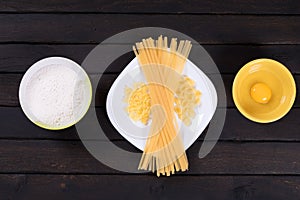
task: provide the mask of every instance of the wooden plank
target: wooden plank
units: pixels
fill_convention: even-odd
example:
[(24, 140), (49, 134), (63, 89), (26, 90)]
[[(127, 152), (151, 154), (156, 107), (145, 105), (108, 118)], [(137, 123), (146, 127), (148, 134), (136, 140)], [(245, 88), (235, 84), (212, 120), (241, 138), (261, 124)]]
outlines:
[[(300, 74), (300, 57), (297, 55), (300, 50), (300, 45), (203, 45), (215, 62), (221, 73), (235, 73), (246, 63), (254, 59), (261, 58), (271, 58), (279, 61), (283, 63), (294, 73)], [(78, 45), (46, 45), (12, 44), (6, 44), (4, 45), (0, 45), (0, 61), (1, 59), (0, 68), (0, 72), (14, 72), (23, 73), (35, 62), (43, 58), (51, 56), (62, 56), (67, 57), (79, 63), (82, 63), (84, 59), (88, 54), (97, 44), (85, 45), (84, 44)], [(112, 72), (117, 73), (121, 72), (126, 65), (134, 58), (133, 54), (129, 53), (122, 56), (109, 66), (105, 72)]]
[[(47, 130), (39, 127), (30, 122), (26, 117), (22, 111), (20, 107), (0, 107), (0, 118), (3, 120), (0, 120), (0, 125), (1, 129), (0, 134), (0, 139), (10, 138), (11, 139), (46, 139), (67, 140), (79, 140), (75, 126), (63, 130), (53, 131)], [(97, 115), (102, 128), (109, 139), (114, 140), (122, 140), (123, 138), (115, 129), (110, 122), (107, 116), (105, 108), (98, 108), (97, 111)], [(16, 126), (16, 122), (19, 124)]]
[(252, 60), (262, 58), (267, 58), (274, 59), (282, 63), (293, 73), (300, 73), (300, 59), (296, 52), (300, 51), (300, 46), (296, 45), (202, 45), (208, 52), (218, 67), (221, 73), (237, 73), (240, 68), (244, 65)]
[[(18, 93), (19, 88), (19, 84), (22, 78), (23, 74), (0, 74), (0, 106), (19, 106)], [(108, 92), (114, 81), (117, 78), (118, 74), (103, 74), (97, 86), (96, 91), (95, 102), (96, 106), (106, 106), (106, 99)], [(223, 74), (222, 76), (226, 92), (226, 94), (218, 94), (221, 95), (226, 95), (227, 99), (227, 107), (235, 107), (232, 97), (232, 84), (234, 79), (234, 75), (229, 75)], [(295, 80), (297, 85), (300, 84), (300, 75), (295, 75)], [(300, 107), (300, 98), (296, 98), (296, 101), (294, 107)], [(300, 95), (298, 92), (296, 96)], [(214, 76), (213, 74), (209, 76)]]
[(222, 44), (226, 43), (235, 44), (239, 43), (264, 44), (300, 44), (300, 39), (299, 35), (300, 29), (300, 16), (284, 16), (234, 15), (151, 15), (119, 14), (109, 15), (111, 14), (16, 14), (10, 15), (1, 13), (0, 18), (1, 23), (0, 36), (0, 42), (4, 43), (15, 42), (36, 42), (49, 43), (53, 42), (60, 43), (98, 43), (109, 37), (122, 31), (138, 27), (149, 26), (155, 26), (169, 28), (187, 33), (196, 40), (203, 44)]
[(52, 131), (40, 128), (29, 121), (23, 112), (20, 107), (0, 107), (0, 118), (2, 119), (0, 122), (1, 132), (0, 130), (1, 139), (6, 138), (21, 138), (25, 139), (29, 138), (34, 139), (34, 138), (41, 139), (57, 139), (62, 140), (67, 139), (71, 140), (74, 139), (78, 139), (76, 131), (74, 127), (72, 127), (62, 130), (56, 131)]
[(0, 45), (0, 51), (1, 53), (0, 58), (1, 62), (0, 67), (0, 72), (14, 72), (23, 73), (33, 64), (39, 60), (46, 57), (55, 56), (61, 56), (69, 58), (81, 64), (84, 59), (87, 55), (96, 45), (39, 45), (29, 44), (31, 45), (25, 44), (6, 44), (4, 45)]
[(157, 178), (152, 176), (98, 175), (32, 175), (18, 174), (16, 175), (0, 175), (0, 191), (2, 196), (6, 199), (32, 199), (32, 195), (38, 199), (97, 199), (101, 198), (106, 199), (134, 199), (142, 197), (144, 199), (221, 199), (225, 200), (240, 199), (250, 199), (263, 200), (267, 199), (278, 200), (285, 199), (294, 200), (298, 200), (300, 193), (299, 189), (300, 185), (300, 178), (297, 176), (276, 177), (272, 176), (179, 176), (168, 178)]
[(236, 1), (232, 0), (227, 0), (220, 2), (216, 0), (211, 0), (201, 1), (193, 0), (186, 2), (185, 1), (157, 0), (151, 2), (143, 0), (130, 0), (126, 1), (118, 0), (114, 1), (102, 0), (94, 0), (87, 3), (82, 0), (67, 0), (63, 1), (56, 0), (48, 1), (44, 0), (35, 2), (28, 0), (21, 1), (13, 0), (8, 1), (2, 0), (0, 2), (0, 12), (88, 12), (111, 13), (173, 13), (177, 14), (188, 13), (199, 13), (226, 14), (230, 13), (235, 14), (299, 14), (300, 6), (298, 0), (284, 0), (286, 1), (275, 0), (271, 2), (267, 0)]
[(226, 115), (226, 119), (224, 127), (220, 139), (225, 140), (242, 141), (249, 140), (254, 141), (252, 140), (259, 141), (300, 141), (300, 137), (298, 135), (300, 124), (299, 125), (300, 109), (293, 109), (284, 117), (278, 121), (268, 124), (262, 124), (253, 122), (244, 117), (240, 114), (238, 110), (234, 109), (228, 109)]
[[(298, 134), (300, 127), (299, 119), (300, 115), (300, 109), (292, 109), (287, 116), (275, 123), (267, 124), (261, 124), (252, 122), (245, 118), (235, 109), (228, 109), (226, 112), (226, 118), (224, 128), (219, 140), (226, 141), (296, 141), (300, 142), (300, 135)], [(0, 139), (38, 139), (71, 140), (79, 140), (75, 126), (59, 131), (51, 131), (40, 128), (31, 123), (25, 116), (20, 108), (16, 107), (0, 107), (0, 119), (1, 117), (0, 125), (1, 129), (0, 134)], [(117, 132), (108, 119), (105, 108), (97, 108), (97, 114), (99, 121), (94, 123), (100, 123), (100, 124), (106, 135), (111, 140), (124, 140), (124, 138)], [(203, 141), (206, 132), (205, 130), (198, 140)], [(16, 121), (18, 124), (16, 127)]]
[[(300, 148), (299, 143), (265, 142), (240, 142), (218, 142), (217, 144), (207, 157), (199, 160), (198, 153), (202, 142), (195, 142), (187, 152), (189, 163), (189, 171), (182, 174), (192, 174), (196, 175), (205, 174), (246, 174), (265, 174), (282, 175), (287, 174), (300, 175), (300, 159), (298, 155)], [(86, 173), (90, 174), (125, 173), (110, 168), (101, 163), (91, 156), (83, 146), (81, 142), (75, 141), (64, 141), (28, 140), (24, 141), (8, 140), (0, 140), (0, 157), (2, 162), (0, 164), (0, 173)], [(114, 144), (126, 150), (136, 152), (138, 151), (126, 141), (119, 141)], [(111, 156), (111, 162), (118, 162), (118, 158)], [(99, 145), (104, 145), (104, 142), (99, 142)], [(109, 156), (109, 151), (104, 153)], [(137, 160), (136, 166), (139, 164)]]
[(20, 105), (19, 104), (18, 95), (19, 85), (21, 81), (23, 75), (19, 74), (0, 74), (0, 102), (3, 102), (1, 104), (8, 106)]

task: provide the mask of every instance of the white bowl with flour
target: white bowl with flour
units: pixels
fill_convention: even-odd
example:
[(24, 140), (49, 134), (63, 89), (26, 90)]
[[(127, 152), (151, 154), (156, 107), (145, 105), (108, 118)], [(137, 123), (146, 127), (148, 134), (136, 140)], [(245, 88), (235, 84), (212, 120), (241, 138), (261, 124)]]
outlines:
[(63, 129), (71, 126), (78, 122), (86, 113), (90, 105), (92, 97), (92, 88), (90, 80), (88, 76), (81, 66), (69, 59), (61, 57), (50, 57), (41, 60), (32, 65), (26, 72), (22, 79), (19, 89), (19, 98), (21, 106), (26, 116), (35, 124), (43, 128), (54, 130)]

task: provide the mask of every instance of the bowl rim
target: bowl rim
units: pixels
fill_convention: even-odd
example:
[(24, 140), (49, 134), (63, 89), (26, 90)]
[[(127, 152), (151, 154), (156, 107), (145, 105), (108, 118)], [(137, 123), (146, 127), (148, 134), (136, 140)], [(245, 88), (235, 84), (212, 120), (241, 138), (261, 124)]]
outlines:
[[(89, 77), (85, 70), (77, 63), (69, 58), (57, 56), (52, 56), (54, 57), (47, 57), (39, 60), (30, 66), (26, 71), (23, 76), (19, 86), (19, 90), (18, 93), (20, 105), (23, 112), (28, 119), (34, 124), (42, 128), (50, 130), (60, 130), (68, 128), (79, 122), (86, 114), (87, 113), (92, 101), (92, 85)], [(84, 111), (80, 117), (79, 117), (71, 123), (62, 126), (56, 127), (49, 126), (43, 123), (40, 123), (34, 120), (27, 110), (28, 110), (25, 105), (22, 93), (23, 90), (25, 90), (25, 79), (32, 70), (35, 70), (35, 68), (39, 68), (42, 69), (43, 67), (50, 66), (46, 64), (42, 64), (45, 66), (41, 66), (41, 64), (45, 62), (49, 62), (49, 64), (54, 61), (63, 61), (68, 62), (73, 66), (79, 69), (82, 74), (86, 77), (89, 95), (86, 108), (84, 108)]]
[[(292, 74), (291, 73), (286, 66), (279, 62), (273, 59), (267, 58), (260, 58), (251, 61), (247, 63), (239, 70), (234, 79), (232, 87), (232, 94), (234, 102), (234, 103), (239, 111), (242, 115), (250, 120), (260, 123), (269, 123), (274, 122), (280, 119), (286, 115), (291, 109), (295, 101), (296, 95), (296, 84)], [(287, 108), (283, 113), (273, 118), (267, 119), (262, 119), (249, 114), (248, 114), (240, 104), (237, 97), (236, 85), (238, 80), (241, 75), (248, 67), (261, 62), (270, 62), (274, 64), (275, 64), (282, 69), (292, 83), (292, 89), (293, 91), (291, 99)]]

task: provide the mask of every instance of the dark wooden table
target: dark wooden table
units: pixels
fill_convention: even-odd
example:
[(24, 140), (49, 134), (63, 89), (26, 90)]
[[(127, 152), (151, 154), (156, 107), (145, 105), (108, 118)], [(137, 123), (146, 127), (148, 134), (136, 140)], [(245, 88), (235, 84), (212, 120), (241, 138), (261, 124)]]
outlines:
[[(0, 199), (168, 199), (296, 199), (300, 199), (300, 103), (298, 97), (293, 108), (287, 116), (275, 123), (265, 125), (254, 123), (242, 117), (235, 107), (231, 95), (231, 87), (234, 76), (241, 66), (252, 59), (266, 57), (279, 60), (291, 70), (298, 84), (300, 80), (300, 2), (296, 0), (232, 0), (186, 1), (156, 0), (152, 1), (140, 0), (94, 0), (90, 1), (78, 0), (48, 0), (34, 1), (0, 0), (0, 158)], [(174, 29), (191, 36), (206, 48), (218, 66), (224, 80), (228, 100), (226, 121), (220, 140), (210, 154), (203, 159), (198, 159), (197, 154), (205, 133), (187, 152), (190, 164), (190, 171), (167, 178), (158, 178), (152, 174), (136, 175), (114, 170), (100, 163), (90, 155), (79, 140), (75, 127), (60, 131), (53, 132), (42, 129), (29, 122), (21, 110), (18, 99), (18, 89), (21, 78), (30, 65), (42, 58), (57, 55), (68, 57), (80, 63), (95, 46), (108, 37), (125, 30), (145, 26), (156, 26)], [(107, 119), (104, 106), (106, 95), (112, 83), (124, 66), (134, 57), (130, 54), (119, 59), (103, 79), (98, 102), (98, 115), (104, 125), (109, 138), (116, 144), (127, 149), (136, 150), (119, 135)]]

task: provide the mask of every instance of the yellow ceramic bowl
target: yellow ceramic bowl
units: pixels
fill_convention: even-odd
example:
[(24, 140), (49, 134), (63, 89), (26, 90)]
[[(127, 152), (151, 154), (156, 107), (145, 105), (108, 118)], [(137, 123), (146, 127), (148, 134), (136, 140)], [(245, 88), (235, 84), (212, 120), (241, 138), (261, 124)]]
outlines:
[(296, 94), (296, 89), (295, 82), (292, 75), (284, 65), (272, 59), (258, 59), (250, 62), (243, 66), (237, 74), (233, 83), (232, 93), (235, 104), (240, 112), (247, 118), (255, 122), (266, 123), (276, 121), (286, 115), (291, 108), (295, 100)]

